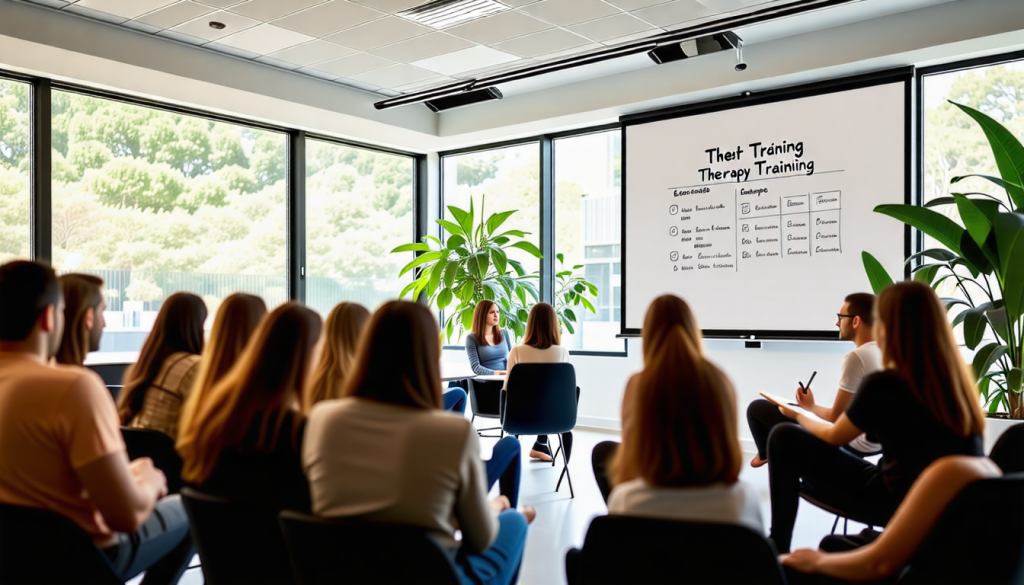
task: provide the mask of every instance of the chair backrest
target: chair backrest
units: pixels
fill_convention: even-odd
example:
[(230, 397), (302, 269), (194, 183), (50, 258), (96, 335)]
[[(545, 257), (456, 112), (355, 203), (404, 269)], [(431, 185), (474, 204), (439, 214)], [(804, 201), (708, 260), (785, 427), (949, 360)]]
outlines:
[(53, 511), (5, 504), (0, 505), (0, 584), (54, 584), (79, 583), (113, 585), (121, 584), (105, 554), (99, 550), (87, 533), (69, 519)]
[(181, 489), (182, 500), (189, 517), (191, 535), (200, 555), (205, 583), (211, 585), (277, 583), (294, 583), (286, 547), (277, 520), (277, 510), (236, 503), (204, 493), (189, 487)]
[(350, 583), (371, 585), (386, 584), (422, 584), (455, 585), (460, 583), (455, 567), (447, 551), (426, 531), (417, 527), (349, 520), (327, 519), (291, 511), (285, 511), (280, 514), (280, 524), (285, 537), (296, 581), (300, 585), (316, 585), (332, 583)]
[(925, 541), (912, 558), (899, 582), (903, 584), (999, 584), (1024, 583), (1024, 473), (1015, 473), (996, 478), (976, 481), (965, 487), (949, 505)]
[(140, 457), (149, 457), (154, 461), (154, 466), (163, 471), (167, 479), (169, 494), (178, 493), (183, 485), (181, 478), (181, 474), (183, 463), (181, 458), (175, 450), (175, 441), (169, 436), (156, 430), (121, 427), (122, 436), (125, 442), (129, 459), (133, 460)]
[(1005, 430), (993, 447), (990, 453), (990, 457), (1002, 470), (1004, 474), (1024, 472), (1024, 423), (1018, 423)]
[(491, 381), (466, 379), (471, 411), (474, 416), (486, 418), (499, 418), (500, 414), (500, 396), (502, 389), (502, 383), (497, 381)]
[(602, 516), (594, 519), (588, 529), (580, 558), (579, 584), (695, 584), (710, 585), (733, 584), (784, 584), (785, 580), (774, 549), (763, 536), (746, 527), (735, 525), (617, 516)]
[(520, 363), (509, 371), (502, 426), (507, 434), (520, 435), (555, 434), (571, 431), (576, 424), (577, 410), (576, 380), (574, 367), (568, 363)]

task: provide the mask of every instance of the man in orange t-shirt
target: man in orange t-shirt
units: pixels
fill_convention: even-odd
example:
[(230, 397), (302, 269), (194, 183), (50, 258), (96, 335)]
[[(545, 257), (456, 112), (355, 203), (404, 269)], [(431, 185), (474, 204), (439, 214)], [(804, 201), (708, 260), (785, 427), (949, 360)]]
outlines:
[(121, 580), (128, 580), (145, 570), (144, 584), (175, 584), (194, 554), (185, 513), (179, 496), (166, 497), (166, 478), (148, 457), (129, 462), (113, 400), (96, 373), (76, 366), (52, 366), (47, 363), (61, 343), (64, 312), (60, 286), (53, 270), (37, 262), (15, 261), (0, 266), (0, 503), (53, 510), (77, 523), (107, 555)]

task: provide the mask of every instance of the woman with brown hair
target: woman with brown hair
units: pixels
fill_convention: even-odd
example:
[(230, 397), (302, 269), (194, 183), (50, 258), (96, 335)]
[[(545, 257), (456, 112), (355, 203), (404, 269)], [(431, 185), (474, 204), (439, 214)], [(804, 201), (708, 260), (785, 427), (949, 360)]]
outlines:
[[(820, 500), (852, 516), (883, 520), (890, 518), (918, 476), (935, 460), (950, 455), (983, 456), (981, 435), (985, 423), (973, 376), (961, 357), (941, 301), (927, 284), (908, 280), (886, 288), (877, 299), (874, 323), (875, 338), (882, 352), (884, 370), (866, 377), (846, 411), (832, 425), (784, 405), (780, 411), (799, 424), (786, 423), (776, 426), (768, 440), (768, 454), (772, 512), (771, 537), (780, 553), (789, 552), (802, 481)], [(883, 449), (879, 466), (838, 448), (863, 432), (875, 436)]]
[(317, 314), (300, 303), (290, 302), (278, 307), (263, 320), (235, 367), (211, 389), (208, 397), (198, 404), (193, 418), (178, 440), (177, 449), (183, 460), (182, 480), (206, 492), (233, 500), (258, 504), (271, 509), (309, 510), (309, 488), (302, 470), (300, 457), (305, 420), (301, 410), (300, 399), (318, 355), (322, 323)]
[(158, 314), (152, 330), (143, 346), (138, 359), (125, 373), (124, 386), (118, 399), (118, 411), (122, 424), (130, 427), (156, 430), (176, 439), (181, 410), (192, 391), (197, 374), (204, 345), (203, 325), (207, 316), (207, 309), (202, 299), (194, 294), (179, 292), (171, 295), (165, 300)]
[[(551, 363), (568, 362), (569, 351), (560, 345), (560, 327), (555, 310), (548, 303), (540, 302), (531, 309), (528, 319), (525, 336), (522, 344), (515, 347), (509, 352), (507, 362), (509, 375), (517, 363)], [(539, 435), (530, 452), (531, 458), (549, 462), (553, 459), (547, 435)], [(560, 437), (564, 444), (567, 458), (571, 452), (572, 432), (567, 432)], [(507, 375), (502, 389), (507, 389), (508, 379)]]
[[(426, 307), (407, 301), (388, 301), (371, 316), (358, 351), (354, 367), (343, 388), (343, 399), (319, 402), (310, 413), (302, 460), (310, 484), (313, 513), (329, 518), (354, 517), (364, 520), (417, 526), (434, 533), (451, 554), (464, 583), (508, 584), (514, 581), (522, 556), (528, 522), (503, 495), (488, 503), (484, 467), (480, 459), (479, 440), (469, 420), (443, 412), (441, 399), (439, 331), (436, 320)], [(458, 529), (462, 535), (461, 543), (454, 538)]]
[(205, 399), (214, 385), (235, 365), (258, 325), (267, 313), (266, 305), (260, 297), (244, 293), (235, 293), (226, 297), (218, 309), (210, 335), (202, 354), (197, 377), (190, 396), (186, 401), (179, 422), (179, 432), (189, 425), (197, 405)]
[(370, 312), (363, 306), (357, 303), (341, 302), (333, 308), (326, 319), (324, 349), (303, 402), (304, 411), (308, 413), (314, 404), (323, 400), (340, 398), (343, 385), (347, 376), (353, 370), (353, 362), (360, 338), (370, 317)]
[(55, 357), (59, 364), (82, 366), (87, 354), (100, 348), (100, 342), (105, 324), (103, 313), (106, 307), (102, 289), (104, 283), (103, 279), (89, 274), (72, 273), (60, 276), (59, 280), (65, 302), (63, 335), (60, 347)]
[[(465, 346), (471, 369), (476, 375), (505, 375), (507, 368), (507, 358), (512, 345), (512, 337), (508, 331), (500, 327), (500, 307), (493, 301), (485, 299), (478, 302), (474, 310), (473, 329), (466, 337)], [(467, 401), (465, 381), (451, 383), (443, 395), (443, 409), (464, 414)], [(497, 382), (483, 381), (474, 381), (477, 391), (489, 391), (498, 392)]]

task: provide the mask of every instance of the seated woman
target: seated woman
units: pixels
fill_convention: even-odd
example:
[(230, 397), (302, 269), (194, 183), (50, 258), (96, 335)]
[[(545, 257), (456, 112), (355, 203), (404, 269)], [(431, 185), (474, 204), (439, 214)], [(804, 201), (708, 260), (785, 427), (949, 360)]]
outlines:
[(197, 405), (207, 398), (213, 386), (235, 365), (258, 325), (267, 313), (266, 305), (260, 297), (244, 293), (234, 293), (224, 299), (217, 311), (211, 331), (202, 353), (197, 378), (190, 395), (183, 407), (179, 422), (179, 432), (189, 425)]
[[(478, 375), (504, 375), (507, 369), (507, 358), (512, 345), (512, 338), (508, 331), (500, 328), (500, 309), (496, 303), (487, 299), (479, 301), (474, 310), (473, 331), (467, 335), (465, 342), (466, 351), (472, 371)], [(466, 405), (466, 390), (450, 385), (443, 397), (444, 409), (464, 413)], [(479, 381), (473, 381), (478, 390), (487, 388), (497, 392), (498, 382)]]
[[(678, 327), (685, 333), (694, 348), (703, 356), (704, 352), (701, 331), (693, 314), (687, 303), (675, 295), (662, 295), (654, 300), (647, 309), (643, 326), (643, 358), (645, 366), (653, 360), (654, 352), (662, 343), (667, 334)], [(609, 476), (608, 467), (620, 444), (616, 441), (604, 441), (596, 445), (592, 453), (592, 464), (594, 474), (603, 498), (607, 503), (612, 487)], [(625, 388), (621, 410), (622, 438), (627, 435), (632, 424), (635, 397), (642, 372), (637, 372), (631, 376)]]
[(58, 364), (82, 366), (88, 353), (99, 349), (105, 323), (103, 313), (106, 307), (102, 288), (104, 281), (100, 278), (89, 274), (71, 273), (59, 276), (64, 302), (64, 324), (62, 341), (59, 349), (54, 357)]
[[(437, 535), (450, 552), (464, 584), (513, 584), (521, 561), (528, 522), (503, 495), (488, 503), (484, 468), (480, 459), (479, 440), (470, 422), (442, 411), (437, 321), (426, 307), (405, 300), (385, 303), (372, 315), (358, 352), (354, 368), (343, 388), (344, 399), (320, 402), (311, 410), (302, 462), (309, 480), (314, 514), (326, 517), (357, 517), (364, 520), (419, 526)], [(454, 537), (458, 529), (462, 535), (461, 545)]]
[(165, 300), (158, 314), (151, 332), (143, 346), (138, 359), (125, 373), (124, 384), (118, 400), (118, 411), (122, 425), (159, 431), (173, 438), (177, 437), (180, 413), (194, 386), (204, 345), (203, 325), (207, 316), (207, 309), (201, 298), (191, 293), (174, 293)]
[[(832, 425), (783, 406), (780, 411), (800, 424), (778, 424), (769, 436), (768, 454), (772, 515), (771, 538), (779, 552), (789, 552), (802, 481), (822, 501), (854, 518), (887, 519), (893, 514), (916, 479), (935, 460), (948, 455), (983, 456), (981, 435), (985, 423), (972, 373), (962, 359), (942, 303), (929, 286), (911, 280), (887, 287), (877, 298), (874, 321), (875, 337), (882, 352), (884, 369), (865, 378), (847, 410)], [(879, 466), (839, 448), (864, 432), (877, 437), (883, 451)]]
[(271, 312), (262, 322), (234, 368), (214, 386), (207, 398), (197, 405), (195, 414), (179, 439), (177, 449), (184, 462), (182, 477), (189, 484), (205, 492), (234, 501), (259, 505), (271, 510), (290, 509), (305, 511), (310, 509), (309, 487), (302, 469), (300, 458), (305, 420), (301, 410), (300, 399), (320, 350), (321, 319), (317, 314), (300, 303), (288, 302)]
[(352, 370), (354, 357), (362, 334), (371, 313), (363, 306), (357, 303), (341, 302), (333, 308), (326, 319), (324, 347), (320, 361), (315, 370), (303, 403), (303, 410), (308, 413), (314, 404), (323, 400), (340, 398), (345, 379)]
[[(524, 339), (522, 344), (512, 348), (507, 357), (507, 369), (510, 374), (517, 363), (551, 363), (568, 362), (569, 351), (560, 345), (560, 325), (555, 312), (550, 304), (539, 302), (531, 309), (528, 320)], [(539, 435), (530, 452), (531, 458), (547, 461), (553, 460), (547, 435)], [(562, 439), (567, 457), (571, 454), (572, 432), (563, 433)], [(502, 389), (507, 389), (508, 380), (507, 376)]]
[(902, 571), (923, 543), (947, 507), (962, 489), (974, 481), (1002, 475), (998, 467), (987, 457), (949, 456), (938, 459), (927, 467), (912, 486), (885, 529), (877, 539), (862, 547), (849, 551), (828, 553), (817, 550), (802, 549), (782, 557), (782, 564), (787, 570), (789, 583), (834, 582), (841, 581), (855, 582), (876, 581), (894, 577)]

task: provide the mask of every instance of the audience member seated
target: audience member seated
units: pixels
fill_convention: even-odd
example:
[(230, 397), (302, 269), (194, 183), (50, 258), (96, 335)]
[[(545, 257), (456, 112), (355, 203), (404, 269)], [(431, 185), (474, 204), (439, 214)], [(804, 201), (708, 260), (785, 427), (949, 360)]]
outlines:
[(194, 553), (189, 535), (187, 518), (179, 496), (163, 497), (167, 492), (166, 479), (147, 457), (129, 462), (120, 432), (117, 411), (108, 391), (95, 373), (77, 366), (46, 365), (61, 344), (64, 313), (60, 284), (52, 269), (36, 262), (15, 261), (0, 266), (0, 503), (52, 510), (77, 523), (107, 555), (120, 579), (129, 580), (145, 570), (144, 585), (175, 584), (184, 572)]
[[(845, 356), (840, 371), (838, 390), (831, 408), (816, 404), (813, 391), (809, 388), (796, 388), (796, 400), (798, 405), (829, 422), (835, 422), (851, 402), (864, 377), (882, 369), (881, 352), (874, 338), (872, 327), (875, 296), (867, 293), (856, 293), (848, 296), (837, 315), (840, 339), (854, 342), (856, 348)], [(782, 414), (776, 406), (766, 400), (756, 400), (747, 407), (747, 419), (758, 453), (750, 463), (752, 467), (759, 467), (767, 463), (767, 441), (773, 426), (791, 420)], [(859, 456), (875, 455), (881, 451), (880, 445), (861, 434), (853, 439), (846, 447)]]
[[(342, 400), (322, 401), (311, 410), (302, 462), (309, 478), (314, 514), (332, 518), (344, 517), (417, 526), (433, 533), (448, 548), (465, 584), (514, 584), (522, 557), (528, 522), (503, 495), (489, 503), (478, 437), (469, 421), (442, 411), (437, 321), (427, 308), (412, 302), (394, 301), (384, 304), (372, 316), (362, 340), (353, 370), (346, 380)], [(461, 531), (461, 544), (455, 538), (455, 531)], [(396, 562), (401, 562), (401, 552), (396, 550)], [(526, 509), (531, 519), (536, 512)]]
[[(664, 295), (655, 299), (647, 309), (642, 331), (643, 343), (643, 359), (645, 366), (653, 360), (654, 352), (661, 344), (669, 332), (674, 331), (677, 327), (682, 329), (698, 352), (703, 356), (702, 333), (688, 304), (676, 295)], [(607, 503), (612, 487), (609, 475), (609, 466), (619, 446), (617, 441), (605, 441), (596, 445), (592, 453), (592, 462), (594, 474), (603, 498)], [(634, 408), (633, 404), (642, 372), (631, 375), (625, 388), (621, 410), (622, 438), (627, 435), (632, 424)]]
[[(551, 363), (568, 362), (569, 351), (560, 345), (560, 325), (555, 312), (551, 305), (542, 302), (536, 304), (530, 311), (525, 336), (522, 344), (512, 348), (507, 357), (507, 369), (510, 374), (516, 363)], [(540, 435), (530, 451), (530, 457), (544, 461), (552, 461), (552, 454), (547, 435)], [(572, 433), (568, 432), (562, 436), (567, 459), (571, 453)], [(502, 389), (507, 389), (507, 376)]]
[[(468, 334), (465, 340), (466, 351), (472, 371), (477, 375), (505, 375), (507, 368), (507, 358), (512, 345), (512, 337), (507, 330), (500, 328), (500, 307), (494, 302), (486, 299), (479, 301), (474, 310), (473, 331)], [(464, 386), (456, 388), (459, 384), (452, 382), (443, 396), (444, 409), (461, 413), (465, 412), (467, 397)], [(473, 382), (478, 389), (491, 386), (497, 391), (499, 383), (477, 380)]]
[[(875, 334), (886, 369), (865, 378), (845, 413), (839, 416), (834, 425), (781, 406), (782, 413), (797, 422), (777, 425), (768, 439), (768, 454), (772, 515), (771, 538), (779, 552), (789, 552), (798, 507), (801, 479), (819, 500), (851, 517), (891, 517), (920, 473), (936, 459), (949, 455), (983, 456), (981, 435), (985, 424), (973, 376), (960, 354), (942, 302), (927, 284), (910, 281), (889, 286), (878, 297), (874, 322)], [(883, 449), (879, 466), (840, 448), (862, 433), (877, 437)]]
[(212, 388), (208, 397), (198, 404), (194, 415), (178, 440), (177, 449), (184, 462), (182, 477), (187, 483), (204, 492), (236, 502), (254, 504), (272, 510), (290, 509), (309, 512), (309, 487), (302, 469), (300, 457), (305, 423), (300, 401), (320, 350), (321, 319), (317, 314), (300, 303), (290, 302), (278, 307), (263, 320), (234, 368)]
[(347, 375), (352, 371), (353, 362), (360, 338), (370, 317), (370, 312), (359, 303), (343, 302), (335, 306), (326, 319), (323, 351), (303, 403), (304, 411), (308, 413), (314, 404), (324, 400), (341, 398), (341, 390)]
[(179, 422), (179, 432), (188, 426), (198, 404), (205, 400), (216, 383), (225, 377), (231, 368), (235, 366), (257, 327), (266, 315), (267, 311), (265, 303), (259, 296), (243, 293), (233, 293), (224, 299), (217, 311), (211, 331), (203, 350), (196, 379), (191, 392), (183, 407)]
[[(966, 486), (975, 481), (1002, 475), (998, 467), (986, 457), (948, 456), (936, 460), (927, 467), (913, 484), (884, 531), (872, 542), (853, 550), (829, 553), (820, 550), (802, 549), (781, 557), (790, 583), (877, 582), (897, 577), (913, 557), (950, 503)], [(964, 535), (965, 538), (983, 538), (983, 535)], [(979, 582), (983, 582), (979, 572)]]
[(104, 282), (101, 278), (87, 274), (71, 273), (59, 277), (65, 306), (63, 339), (55, 357), (58, 364), (82, 366), (88, 353), (99, 350), (100, 342), (105, 324), (103, 313), (106, 307), (102, 287)]
[(165, 300), (158, 314), (152, 330), (143, 346), (138, 359), (125, 373), (124, 387), (119, 396), (118, 410), (122, 424), (130, 427), (155, 430), (176, 438), (183, 405), (193, 390), (199, 369), (204, 342), (203, 325), (207, 316), (207, 310), (201, 298), (191, 293), (174, 293)]

